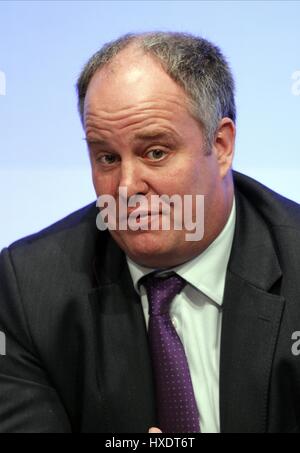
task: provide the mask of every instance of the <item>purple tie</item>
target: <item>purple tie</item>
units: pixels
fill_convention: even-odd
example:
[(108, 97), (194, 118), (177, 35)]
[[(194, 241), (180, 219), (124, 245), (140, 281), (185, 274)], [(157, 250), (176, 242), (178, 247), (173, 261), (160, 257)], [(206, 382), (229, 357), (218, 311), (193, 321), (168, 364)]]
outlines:
[(198, 411), (187, 361), (182, 343), (171, 321), (169, 313), (170, 304), (173, 299), (183, 288), (186, 282), (181, 277), (174, 273), (169, 274), (165, 277), (156, 277), (151, 272), (140, 281), (146, 288), (149, 304), (149, 326), (148, 330), (156, 390), (156, 399), (158, 415), (158, 428), (167, 433), (195, 433), (200, 432)]

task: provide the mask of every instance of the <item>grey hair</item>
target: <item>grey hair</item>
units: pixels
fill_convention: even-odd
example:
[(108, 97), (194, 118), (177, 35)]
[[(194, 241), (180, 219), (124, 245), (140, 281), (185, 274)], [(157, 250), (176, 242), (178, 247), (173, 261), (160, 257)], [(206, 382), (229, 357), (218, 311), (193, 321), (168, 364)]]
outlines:
[(89, 83), (96, 72), (110, 63), (117, 54), (127, 47), (133, 44), (158, 61), (169, 76), (186, 92), (192, 114), (200, 123), (204, 129), (207, 145), (211, 148), (220, 120), (225, 117), (229, 117), (235, 124), (236, 118), (236, 111), (234, 95), (234, 80), (229, 65), (218, 47), (207, 40), (190, 34), (173, 32), (152, 32), (137, 34), (126, 34), (115, 40), (106, 44), (97, 52), (93, 55), (84, 67), (77, 82), (78, 107), (82, 123), (84, 112), (84, 102)]

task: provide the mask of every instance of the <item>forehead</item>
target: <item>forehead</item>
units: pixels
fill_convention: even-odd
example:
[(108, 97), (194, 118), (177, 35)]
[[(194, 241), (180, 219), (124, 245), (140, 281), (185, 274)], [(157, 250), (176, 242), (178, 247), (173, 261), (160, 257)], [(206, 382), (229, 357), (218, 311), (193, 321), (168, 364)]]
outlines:
[(141, 106), (151, 103), (157, 106), (161, 104), (170, 104), (170, 108), (173, 109), (172, 103), (179, 105), (186, 109), (188, 104), (187, 96), (184, 91), (164, 70), (161, 65), (152, 58), (139, 52), (130, 50), (121, 52), (111, 63), (100, 70), (95, 74), (90, 82), (86, 95), (84, 108), (85, 114), (97, 114), (97, 112), (104, 112), (113, 114), (129, 108)]

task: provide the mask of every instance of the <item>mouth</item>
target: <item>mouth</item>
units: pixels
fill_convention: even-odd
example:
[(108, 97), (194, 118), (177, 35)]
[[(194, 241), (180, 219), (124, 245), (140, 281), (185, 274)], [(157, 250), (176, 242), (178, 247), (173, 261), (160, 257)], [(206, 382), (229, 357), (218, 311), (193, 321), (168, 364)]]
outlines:
[(161, 211), (140, 211), (136, 209), (132, 209), (134, 210), (128, 210), (127, 212), (127, 216), (120, 217), (119, 220), (122, 221), (127, 221), (131, 219), (137, 221), (147, 220), (149, 218), (154, 217), (159, 215), (163, 215)]
[(160, 230), (160, 228), (162, 213), (158, 211), (156, 212), (137, 210), (130, 210), (127, 216), (119, 217), (118, 224), (118, 229), (123, 230), (129, 230), (135, 232), (142, 230)]
[(138, 224), (141, 223), (150, 223), (153, 218), (161, 215), (161, 213), (157, 212), (159, 213), (146, 213), (140, 214), (136, 217), (136, 221)]

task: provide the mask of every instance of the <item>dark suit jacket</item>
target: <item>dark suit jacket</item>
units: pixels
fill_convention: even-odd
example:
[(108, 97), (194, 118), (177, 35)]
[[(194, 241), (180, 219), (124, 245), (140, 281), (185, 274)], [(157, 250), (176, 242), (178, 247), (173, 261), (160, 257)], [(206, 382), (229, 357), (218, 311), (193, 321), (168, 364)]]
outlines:
[[(95, 205), (90, 205), (38, 234), (17, 242), (2, 252), (0, 262), (0, 331), (5, 332), (7, 343), (7, 356), (0, 356), (0, 432), (93, 432), (116, 433), (146, 432), (150, 426), (156, 425), (152, 374), (144, 318), (139, 298), (135, 292), (124, 255), (107, 232), (101, 233), (96, 229), (95, 219), (97, 212)], [(248, 177), (235, 173), (237, 221), (232, 251), (228, 267), (224, 296), (220, 372), (220, 415), (222, 432), (300, 432), (300, 357), (292, 354), (292, 333), (300, 330), (300, 206), (276, 194)]]

